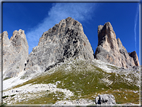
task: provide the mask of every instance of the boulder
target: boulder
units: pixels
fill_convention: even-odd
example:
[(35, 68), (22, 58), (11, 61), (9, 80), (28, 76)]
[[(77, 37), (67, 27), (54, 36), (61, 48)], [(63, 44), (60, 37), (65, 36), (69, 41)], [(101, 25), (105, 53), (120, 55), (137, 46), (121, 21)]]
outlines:
[(103, 25), (99, 25), (98, 28), (98, 45), (96, 49), (94, 57), (97, 59), (101, 60), (105, 62), (113, 64), (119, 67), (127, 68), (135, 66), (139, 66), (139, 63), (137, 55), (135, 51), (129, 54), (126, 49), (122, 44), (121, 40), (119, 39), (120, 38), (116, 39), (116, 35), (110, 22), (108, 22), (104, 24), (104, 27)]
[(111, 94), (101, 94), (103, 95), (98, 95), (95, 99), (95, 103), (98, 104), (116, 104), (115, 97)]

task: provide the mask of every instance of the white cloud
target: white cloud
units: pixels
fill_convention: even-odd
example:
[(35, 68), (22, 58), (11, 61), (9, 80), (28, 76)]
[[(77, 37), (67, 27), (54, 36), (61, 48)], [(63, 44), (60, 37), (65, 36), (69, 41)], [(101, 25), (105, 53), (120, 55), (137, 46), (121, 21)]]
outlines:
[(135, 50), (137, 50), (137, 49), (136, 46), (137, 48), (136, 43), (137, 43), (136, 38), (137, 35), (136, 32), (137, 21), (139, 12), (139, 5), (138, 5), (135, 18), (134, 23), (134, 36), (135, 40), (134, 38), (135, 42)]
[(33, 47), (37, 46), (39, 41), (39, 38), (42, 36), (43, 32), (47, 31), (56, 24), (60, 22), (63, 18), (64, 19), (68, 17), (71, 17), (75, 19), (76, 20), (81, 21), (85, 21), (89, 19), (91, 19), (91, 17), (93, 13), (93, 11), (96, 6), (96, 4), (94, 3), (54, 3), (51, 9), (49, 10), (48, 15), (47, 17), (43, 19), (42, 23), (39, 24), (33, 28), (32, 29), (31, 31), (26, 33), (27, 39), (29, 46), (29, 52), (31, 52)]

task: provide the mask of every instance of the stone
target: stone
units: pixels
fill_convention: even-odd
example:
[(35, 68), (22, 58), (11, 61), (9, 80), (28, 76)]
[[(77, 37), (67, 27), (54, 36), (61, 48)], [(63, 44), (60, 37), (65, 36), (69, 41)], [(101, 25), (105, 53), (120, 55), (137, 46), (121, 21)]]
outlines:
[(26, 72), (25, 75), (29, 75), (30, 72), (42, 72), (47, 71), (55, 66), (59, 63), (63, 62), (71, 58), (76, 59), (81, 59), (90, 60), (94, 59), (93, 52), (92, 48), (88, 39), (84, 33), (82, 25), (77, 21), (73, 19), (70, 17), (67, 18), (62, 20), (57, 24), (48, 30), (49, 31), (44, 32), (42, 36), (39, 41), (38, 46), (34, 47), (27, 60), (27, 61), (25, 69)]
[(95, 59), (98, 59), (103, 61), (109, 63), (113, 64), (119, 67), (128, 68), (135, 66), (139, 66), (139, 63), (137, 55), (135, 51), (129, 54), (125, 48), (122, 44), (121, 40), (119, 39), (120, 38), (116, 39), (116, 35), (110, 22), (108, 22), (104, 24), (104, 27), (103, 25), (99, 25), (98, 28), (98, 45), (97, 47), (94, 55)]
[(3, 78), (8, 78), (17, 76), (19, 73), (23, 71), (25, 66), (25, 62), (28, 56), (28, 44), (26, 38), (26, 36), (23, 30), (20, 29), (19, 31), (15, 31), (13, 32), (13, 36), (12, 36), (9, 41), (8, 34), (5, 30), (1, 35), (1, 38), (3, 34)]
[(98, 95), (95, 99), (95, 103), (98, 104), (116, 104), (115, 97), (111, 94), (100, 94), (102, 95)]

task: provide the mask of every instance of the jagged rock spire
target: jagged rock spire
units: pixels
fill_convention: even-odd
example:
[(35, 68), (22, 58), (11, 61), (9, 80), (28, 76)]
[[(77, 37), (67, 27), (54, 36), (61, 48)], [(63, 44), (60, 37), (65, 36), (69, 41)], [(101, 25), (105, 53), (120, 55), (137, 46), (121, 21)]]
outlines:
[(23, 30), (20, 29), (19, 31), (15, 31), (13, 32), (13, 36), (12, 36), (9, 41), (8, 34), (5, 30), (0, 36), (2, 37), (3, 35), (3, 51), (2, 49), (3, 53), (3, 78), (9, 77), (13, 77), (18, 75), (20, 71), (21, 73), (24, 69), (26, 59), (28, 56), (28, 44), (26, 38), (26, 37)]
[(103, 61), (108, 62), (112, 64), (117, 65), (117, 66), (127, 68), (131, 66), (139, 66), (139, 64), (136, 52), (130, 53), (130, 56), (124, 46), (123, 47), (122, 43), (119, 38), (117, 39), (116, 40), (116, 35), (110, 22), (108, 22), (104, 24), (104, 27), (103, 25), (99, 25), (98, 28), (98, 46), (95, 53), (95, 58)]

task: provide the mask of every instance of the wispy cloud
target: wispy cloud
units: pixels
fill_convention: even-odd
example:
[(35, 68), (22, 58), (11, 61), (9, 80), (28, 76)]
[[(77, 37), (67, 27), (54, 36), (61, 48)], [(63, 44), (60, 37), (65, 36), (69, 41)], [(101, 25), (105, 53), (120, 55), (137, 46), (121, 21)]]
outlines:
[(39, 38), (42, 36), (43, 32), (47, 31), (56, 24), (60, 22), (59, 21), (68, 17), (71, 17), (75, 19), (76, 20), (81, 21), (85, 21), (89, 19), (91, 19), (91, 15), (94, 13), (92, 13), (95, 7), (96, 7), (95, 3), (54, 3), (52, 7), (48, 12), (48, 16), (47, 17), (43, 19), (42, 23), (38, 24), (38, 25), (31, 29), (31, 31), (26, 33), (27, 39), (29, 46), (29, 52), (31, 52), (33, 47), (37, 46), (39, 41)]
[(137, 22), (139, 11), (139, 6), (138, 4), (136, 14), (134, 22), (134, 31), (135, 43), (135, 50), (137, 50), (137, 45), (136, 47), (137, 43), (136, 45), (137, 41), (137, 37), (136, 39), (137, 35), (136, 33), (137, 27), (136, 29), (137, 23)]

